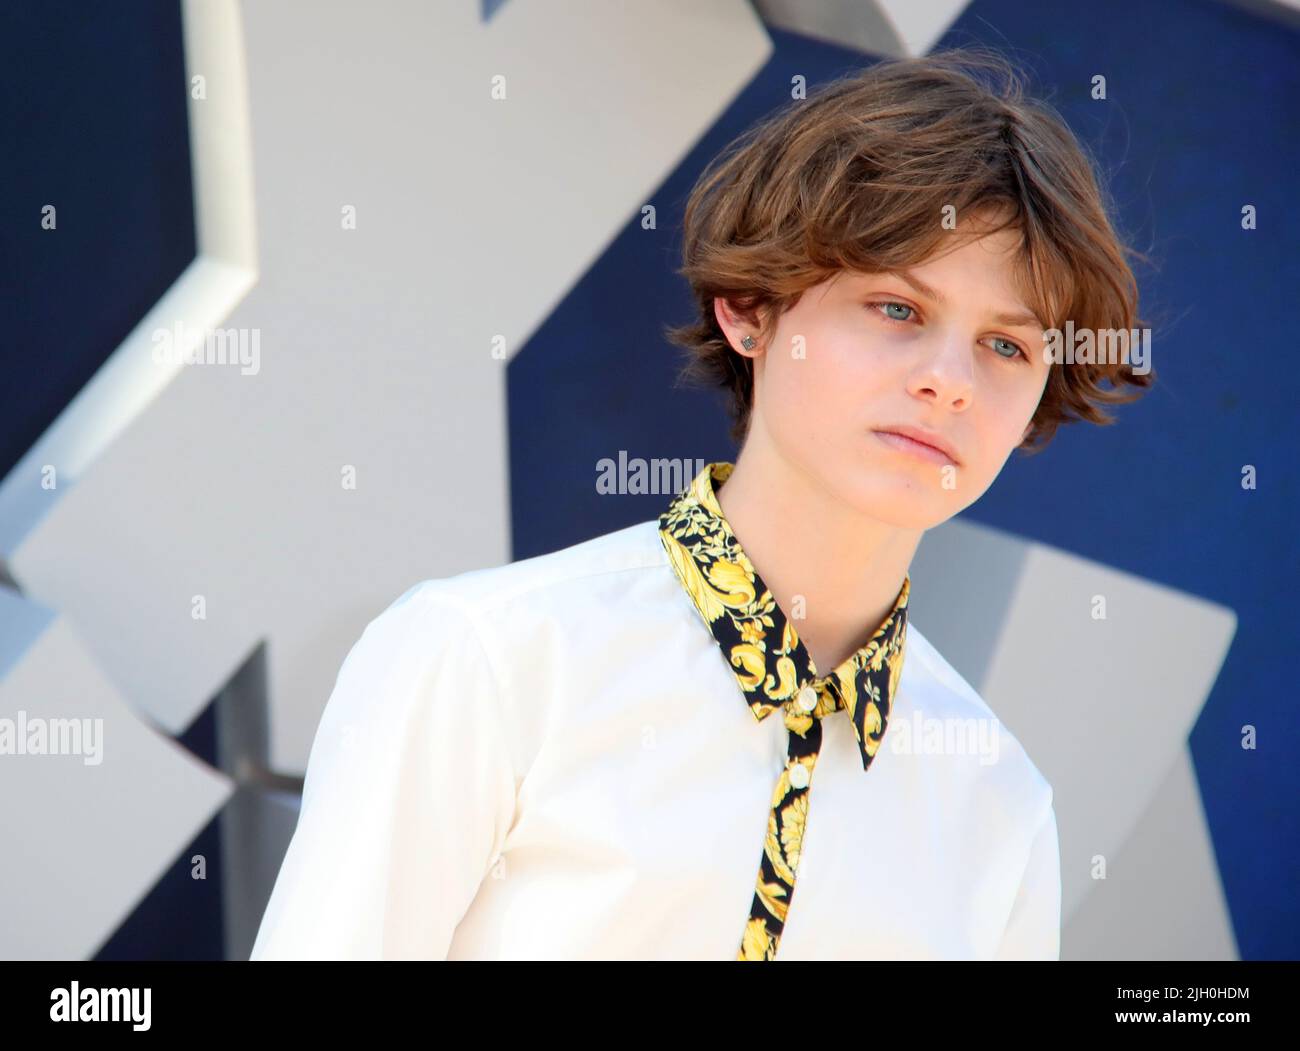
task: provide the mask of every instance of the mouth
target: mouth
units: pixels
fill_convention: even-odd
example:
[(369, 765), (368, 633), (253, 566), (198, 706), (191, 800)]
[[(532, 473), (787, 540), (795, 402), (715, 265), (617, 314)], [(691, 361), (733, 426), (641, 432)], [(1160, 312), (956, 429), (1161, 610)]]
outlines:
[(897, 451), (934, 464), (957, 466), (956, 460), (942, 449), (911, 436), (888, 430), (877, 430), (873, 432), (884, 444)]

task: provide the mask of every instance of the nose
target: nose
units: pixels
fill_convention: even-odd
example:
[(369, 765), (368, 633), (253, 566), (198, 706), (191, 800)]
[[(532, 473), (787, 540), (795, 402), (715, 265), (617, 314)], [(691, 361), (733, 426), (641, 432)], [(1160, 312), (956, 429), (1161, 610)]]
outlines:
[(975, 350), (970, 341), (956, 332), (940, 332), (924, 349), (909, 380), (909, 389), (915, 396), (933, 401), (941, 407), (959, 411), (968, 407), (973, 396)]

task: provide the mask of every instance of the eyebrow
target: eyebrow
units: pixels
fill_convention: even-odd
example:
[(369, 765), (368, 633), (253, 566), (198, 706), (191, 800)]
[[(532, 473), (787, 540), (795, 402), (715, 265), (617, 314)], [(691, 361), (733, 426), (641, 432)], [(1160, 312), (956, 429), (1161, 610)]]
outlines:
[[(994, 322), (1011, 327), (1031, 327), (1041, 330), (1045, 328), (1040, 319), (1030, 311), (1019, 313), (998, 313), (993, 316)], [(887, 271), (906, 282), (923, 295), (942, 305), (946, 305), (947, 301), (939, 291), (904, 270)]]

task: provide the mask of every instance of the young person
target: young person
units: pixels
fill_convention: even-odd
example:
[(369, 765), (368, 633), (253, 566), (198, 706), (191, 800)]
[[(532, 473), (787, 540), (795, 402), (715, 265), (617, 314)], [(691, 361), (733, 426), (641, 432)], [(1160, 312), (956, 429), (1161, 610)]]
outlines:
[[(344, 662), (311, 750), (299, 820), (262, 923), (252, 958), (1058, 959), (1060, 921), (1059, 850), (1052, 787), (988, 706), (908, 620), (911, 560), (923, 533), (978, 500), (1015, 448), (1039, 449), (1063, 421), (1112, 422), (1099, 406), (1132, 398), (1151, 378), (1122, 364), (1056, 363), (1043, 354), (1050, 327), (1134, 328), (1137, 290), (1084, 151), (1056, 115), (1024, 98), (1015, 73), (987, 54), (953, 53), (882, 63), (790, 105), (734, 144), (699, 180), (685, 211), (684, 270), (699, 303), (699, 319), (670, 335), (690, 352), (689, 371), (730, 391), (738, 458), (709, 464), (652, 519), (541, 557), (415, 585), (370, 623)], [(993, 730), (997, 754), (935, 754), (912, 736), (925, 719)]]

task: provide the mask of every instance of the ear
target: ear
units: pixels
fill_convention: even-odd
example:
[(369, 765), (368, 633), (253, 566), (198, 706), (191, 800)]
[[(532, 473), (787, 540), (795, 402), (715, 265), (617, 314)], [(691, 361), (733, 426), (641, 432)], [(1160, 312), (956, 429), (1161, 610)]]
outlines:
[(746, 351), (741, 341), (747, 336), (758, 336), (755, 321), (757, 317), (747, 317), (740, 315), (725, 298), (717, 295), (714, 299), (715, 319), (734, 350), (744, 356), (755, 357), (761, 348), (755, 347)]
[(715, 318), (722, 331), (734, 348), (738, 346), (740, 340), (746, 334), (741, 329), (741, 323), (730, 303), (723, 296), (716, 296), (713, 301)]

